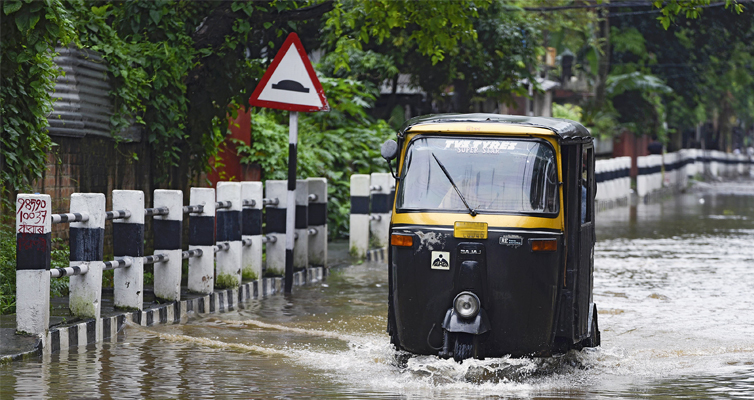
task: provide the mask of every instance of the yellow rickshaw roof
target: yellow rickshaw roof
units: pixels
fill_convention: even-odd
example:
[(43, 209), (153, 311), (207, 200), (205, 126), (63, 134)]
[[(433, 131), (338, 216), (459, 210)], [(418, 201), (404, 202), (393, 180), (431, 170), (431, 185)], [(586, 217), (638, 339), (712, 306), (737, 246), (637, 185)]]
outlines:
[(544, 117), (533, 117), (493, 114), (478, 114), (439, 114), (422, 116), (413, 118), (406, 122), (399, 132), (399, 136), (403, 136), (408, 132), (422, 132), (487, 133), (528, 134), (555, 135), (560, 139), (571, 140), (579, 142), (590, 142), (592, 138), (588, 130), (578, 122), (563, 119)]

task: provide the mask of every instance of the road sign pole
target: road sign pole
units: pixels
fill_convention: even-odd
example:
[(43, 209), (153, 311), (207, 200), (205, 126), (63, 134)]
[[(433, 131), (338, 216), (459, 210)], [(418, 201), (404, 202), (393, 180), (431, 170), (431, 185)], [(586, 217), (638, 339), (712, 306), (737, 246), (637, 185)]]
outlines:
[(296, 206), (295, 196), (296, 186), (298, 121), (298, 111), (290, 111), (289, 118), (289, 140), (288, 187), (286, 209), (286, 244), (285, 267), (285, 285), (284, 289), (285, 293), (291, 293), (293, 282), (293, 251), (295, 239), (294, 237)]

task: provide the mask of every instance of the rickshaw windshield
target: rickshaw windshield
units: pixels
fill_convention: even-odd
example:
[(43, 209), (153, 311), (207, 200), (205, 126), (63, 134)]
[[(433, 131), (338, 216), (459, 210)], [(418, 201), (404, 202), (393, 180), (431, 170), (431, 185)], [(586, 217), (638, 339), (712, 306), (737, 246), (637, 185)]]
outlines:
[[(396, 201), (397, 212), (406, 211), (469, 212), (470, 208), (480, 213), (555, 213), (559, 212), (557, 164), (552, 147), (544, 141), (503, 138), (483, 138), (419, 137), (409, 144), (403, 165), (402, 178)], [(459, 195), (451, 182), (455, 182)], [(468, 207), (463, 203), (462, 196), (466, 201)]]

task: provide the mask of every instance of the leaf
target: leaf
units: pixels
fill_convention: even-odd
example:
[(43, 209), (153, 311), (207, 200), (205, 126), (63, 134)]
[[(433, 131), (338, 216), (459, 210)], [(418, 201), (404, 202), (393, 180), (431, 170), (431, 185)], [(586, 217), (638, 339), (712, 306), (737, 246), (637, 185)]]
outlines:
[(5, 15), (9, 15), (10, 14), (18, 11), (22, 7), (23, 3), (19, 0), (7, 0), (3, 2), (3, 11)]
[(270, 22), (265, 22), (263, 25), (265, 29), (270, 29), (270, 26), (271, 28), (273, 24)]
[(30, 18), (31, 17), (27, 10), (23, 10), (20, 14), (16, 16), (15, 20), (17, 27), (21, 32), (25, 34), (28, 30), (29, 26)]
[(151, 19), (155, 25), (159, 25), (159, 23), (162, 17), (162, 13), (158, 10), (150, 10), (149, 13)]

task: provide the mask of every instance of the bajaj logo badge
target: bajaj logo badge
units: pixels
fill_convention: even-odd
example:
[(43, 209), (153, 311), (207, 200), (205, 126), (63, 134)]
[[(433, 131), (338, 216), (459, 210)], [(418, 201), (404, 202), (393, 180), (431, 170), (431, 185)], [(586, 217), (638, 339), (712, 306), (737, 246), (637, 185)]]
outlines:
[(431, 269), (448, 270), (450, 269), (450, 252), (432, 251), (431, 256), (432, 261), (431, 264)]
[(464, 255), (480, 255), (482, 254), (482, 250), (480, 249), (460, 249), (460, 253)]
[(523, 244), (523, 239), (521, 236), (517, 235), (502, 235), (499, 240), (499, 244), (512, 247), (517, 248)]

